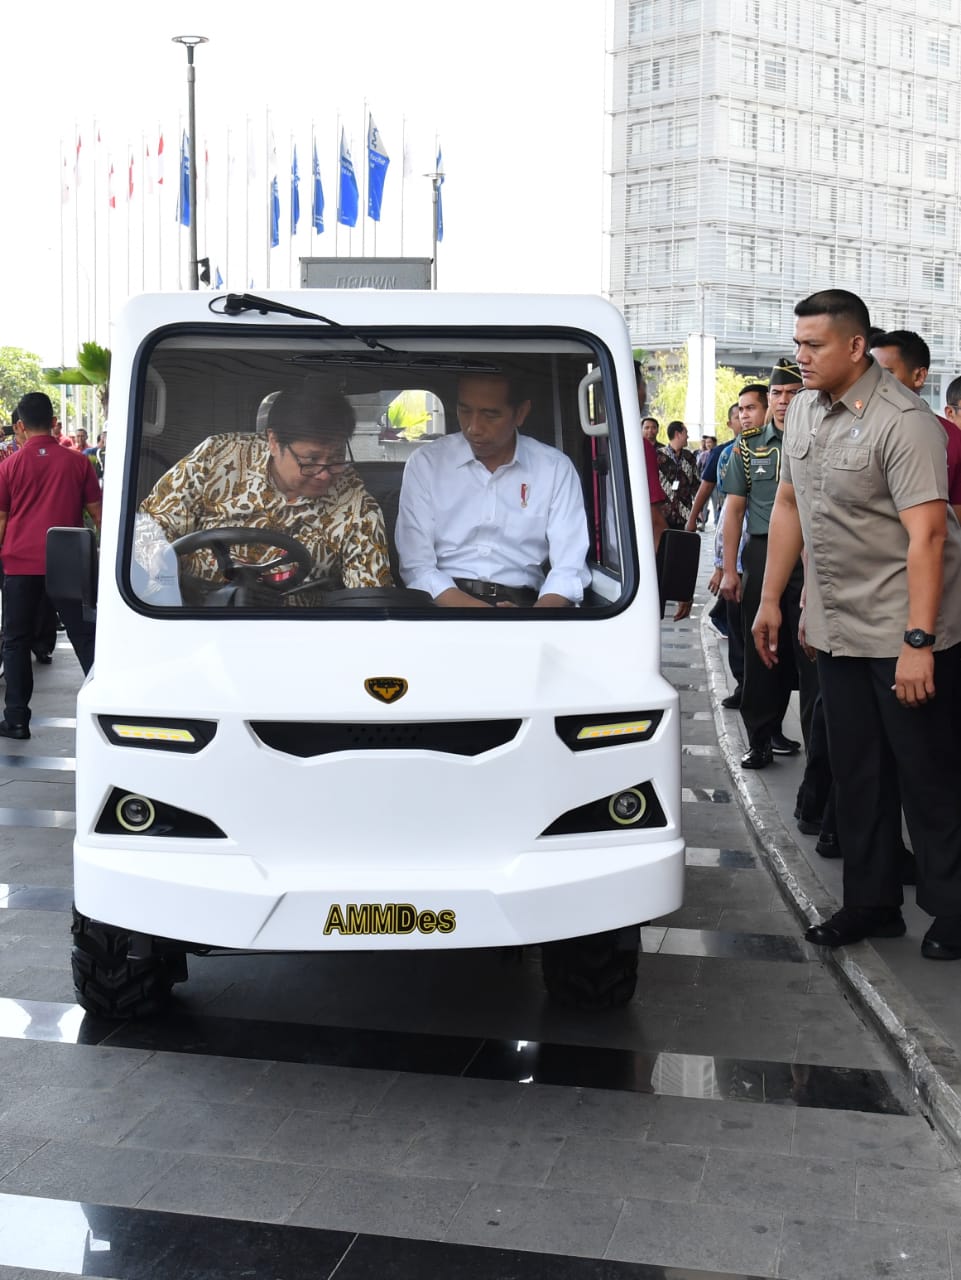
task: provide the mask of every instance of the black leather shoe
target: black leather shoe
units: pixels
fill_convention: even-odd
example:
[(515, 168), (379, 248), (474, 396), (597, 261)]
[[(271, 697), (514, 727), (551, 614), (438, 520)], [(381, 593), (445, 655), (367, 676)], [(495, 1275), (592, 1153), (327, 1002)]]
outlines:
[(808, 928), (804, 935), (806, 940), (814, 944), (834, 948), (853, 944), (869, 937), (901, 937), (906, 931), (906, 926), (898, 908), (874, 909), (843, 907), (828, 920)]
[(840, 858), (842, 855), (837, 836), (833, 834), (821, 834), (817, 842), (815, 848), (817, 853), (822, 857), (830, 859)]
[(742, 695), (741, 688), (738, 686), (733, 693), (729, 695), (721, 701), (721, 706), (726, 709), (738, 710), (741, 706), (741, 699)]
[(25, 740), (31, 737), (29, 729), (26, 725), (16, 725), (8, 723), (5, 719), (0, 720), (0, 737), (4, 737), (12, 739)]
[(802, 745), (799, 741), (788, 738), (779, 731), (771, 736), (771, 748), (774, 754), (781, 755), (796, 755), (800, 750)]
[(741, 767), (747, 769), (758, 770), (768, 767), (773, 761), (773, 754), (770, 744), (753, 747), (741, 758)]
[(809, 835), (818, 835), (821, 828), (821, 821), (805, 819), (798, 816), (797, 823), (797, 828), (801, 833)]
[(922, 940), (921, 949), (922, 956), (929, 959), (944, 960), (961, 960), (961, 918), (950, 916), (936, 917)]
[(49, 651), (43, 650), (35, 651), (35, 657), (38, 664), (45, 665), (50, 665), (52, 662), (52, 655)]

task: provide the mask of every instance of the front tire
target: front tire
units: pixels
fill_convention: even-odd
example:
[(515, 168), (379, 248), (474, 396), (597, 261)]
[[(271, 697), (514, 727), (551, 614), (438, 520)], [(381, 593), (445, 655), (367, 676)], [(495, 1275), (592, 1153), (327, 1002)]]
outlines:
[(562, 1006), (587, 1011), (600, 1011), (623, 1007), (632, 999), (636, 988), (640, 945), (638, 927), (633, 927), (542, 944), (542, 969), (545, 986), (551, 999)]
[(128, 957), (130, 935), (126, 931), (89, 919), (74, 908), (72, 930), (74, 941), (72, 953), (72, 969), (77, 1001), (86, 1012), (104, 1018), (119, 1020), (149, 1017), (163, 1012), (169, 1003), (173, 983), (186, 977), (184, 957), (155, 955), (144, 958)]

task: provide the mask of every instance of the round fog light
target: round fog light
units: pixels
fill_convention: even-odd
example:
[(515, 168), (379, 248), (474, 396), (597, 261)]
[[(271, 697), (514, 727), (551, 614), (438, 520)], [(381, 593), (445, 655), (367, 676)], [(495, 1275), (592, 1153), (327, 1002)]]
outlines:
[(131, 832), (138, 833), (144, 831), (154, 823), (155, 817), (155, 808), (152, 802), (144, 796), (136, 795), (126, 795), (118, 803), (115, 810), (117, 821), (125, 829)]
[(647, 807), (647, 799), (639, 789), (629, 789), (616, 794), (610, 798), (608, 808), (610, 817), (616, 824), (626, 826), (635, 824), (643, 818)]

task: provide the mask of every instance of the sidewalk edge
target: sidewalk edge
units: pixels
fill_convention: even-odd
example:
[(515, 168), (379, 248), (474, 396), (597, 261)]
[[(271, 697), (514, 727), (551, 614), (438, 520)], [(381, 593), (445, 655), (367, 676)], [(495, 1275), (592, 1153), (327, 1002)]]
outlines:
[[(957, 1154), (961, 1157), (961, 1057), (899, 980), (869, 940), (855, 946), (822, 953), (824, 959), (835, 971), (882, 1035), (885, 1042), (906, 1070), (926, 1112)], [(746, 774), (740, 767), (741, 739), (729, 730), (720, 701), (729, 691), (721, 638), (713, 629), (705, 608), (700, 621), (700, 639), (719, 748), (740, 805), (762, 856), (775, 874), (783, 896), (806, 925), (831, 916), (840, 906), (816, 875), (790, 833), (770, 795), (762, 773)]]

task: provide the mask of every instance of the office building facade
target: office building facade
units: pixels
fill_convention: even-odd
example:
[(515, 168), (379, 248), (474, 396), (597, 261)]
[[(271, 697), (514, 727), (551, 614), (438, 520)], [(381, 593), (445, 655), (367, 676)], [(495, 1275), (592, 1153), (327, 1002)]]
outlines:
[(794, 302), (817, 289), (844, 286), (864, 296), (875, 324), (920, 331), (933, 349), (929, 397), (935, 402), (946, 382), (959, 371), (961, 236), (958, 195), (961, 128), (961, 0), (831, 0), (614, 0), (610, 16), (611, 84), (610, 293), (627, 318), (635, 344), (649, 349), (681, 346), (692, 331), (716, 336), (718, 362), (758, 370), (791, 348)]

